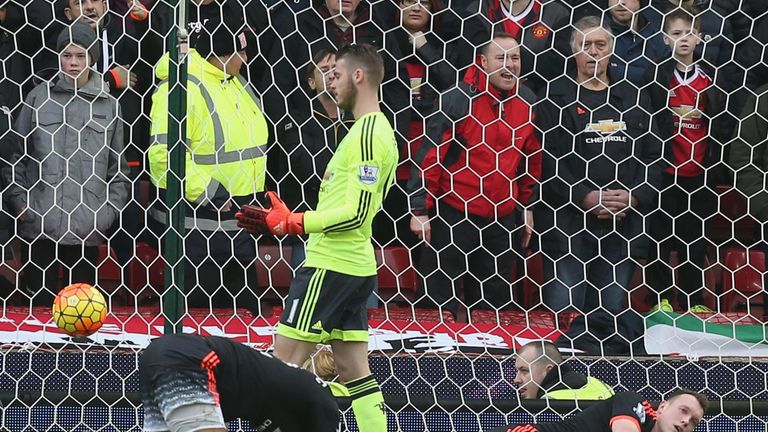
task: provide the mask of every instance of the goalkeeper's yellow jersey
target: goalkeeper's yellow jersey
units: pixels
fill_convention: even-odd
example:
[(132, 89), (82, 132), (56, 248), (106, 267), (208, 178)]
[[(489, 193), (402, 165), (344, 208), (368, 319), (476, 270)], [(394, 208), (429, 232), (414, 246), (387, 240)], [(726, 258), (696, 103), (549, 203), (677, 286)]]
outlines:
[(321, 184), (317, 209), (304, 213), (304, 230), (310, 234), (306, 250), (305, 267), (325, 269), (348, 275), (363, 277), (377, 275), (377, 266), (371, 239), (373, 218), (381, 206), (383, 200), (394, 181), (394, 175), (398, 160), (398, 151), (393, 130), (387, 118), (380, 112), (365, 114), (357, 120), (339, 145), (328, 165)]

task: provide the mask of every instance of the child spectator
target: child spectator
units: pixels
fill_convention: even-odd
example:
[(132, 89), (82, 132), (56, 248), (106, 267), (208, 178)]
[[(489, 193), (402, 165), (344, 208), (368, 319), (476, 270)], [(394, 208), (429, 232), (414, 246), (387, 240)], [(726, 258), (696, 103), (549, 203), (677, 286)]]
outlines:
[[(664, 22), (664, 43), (672, 49), (672, 57), (658, 67), (654, 85), (650, 86), (650, 98), (655, 119), (665, 143), (663, 156), (666, 164), (660, 197), (660, 210), (653, 213), (649, 223), (649, 230), (653, 239), (647, 274), (648, 285), (662, 297), (657, 309), (672, 311), (676, 292), (671, 288), (677, 285), (685, 296), (678, 299), (682, 309), (694, 312), (712, 312), (703, 303), (704, 273), (708, 242), (707, 238), (707, 226), (711, 217), (717, 210), (717, 196), (710, 187), (713, 167), (721, 161), (721, 142), (728, 138), (713, 124), (722, 118), (718, 92), (708, 71), (702, 62), (696, 60), (695, 51), (700, 42), (700, 20), (689, 10), (677, 9), (666, 15)], [(679, 263), (677, 284), (668, 263), (672, 249), (677, 250)], [(649, 77), (654, 72), (652, 67), (648, 72)]]
[[(119, 101), (122, 115), (126, 125), (124, 137), (125, 155), (128, 161), (130, 180), (134, 187), (134, 197), (139, 197), (138, 180), (144, 171), (143, 167), (146, 153), (149, 146), (149, 105), (145, 103), (153, 83), (153, 66), (161, 57), (163, 42), (154, 22), (150, 30), (150, 13), (141, 0), (112, 0), (115, 4), (111, 5), (105, 0), (59, 0), (59, 8), (70, 23), (79, 22), (87, 25), (96, 31), (98, 44), (101, 52), (99, 60), (94, 66), (108, 84), (110, 94)], [(134, 246), (142, 228), (141, 223), (144, 219), (143, 210), (134, 199), (126, 208), (118, 226), (112, 227), (117, 230), (111, 243), (115, 250), (121, 263), (127, 264), (134, 255)], [(125, 3), (121, 9), (125, 11), (124, 16), (116, 12), (116, 4), (121, 1)]]
[(22, 137), (14, 155), (15, 182), (8, 192), (10, 205), (17, 216), (17, 230), (24, 243), (24, 255), (29, 259), (24, 268), (23, 288), (32, 299), (32, 304), (49, 306), (60, 286), (58, 282), (59, 264), (64, 264), (66, 284), (74, 281), (95, 284), (99, 247), (105, 240), (104, 234), (115, 221), (128, 199), (127, 163), (123, 154), (123, 130), (118, 103), (109, 93), (101, 75), (90, 68), (99, 60), (99, 46), (93, 28), (81, 23), (75, 23), (61, 33), (56, 44), (60, 57), (60, 72), (53, 80), (37, 85), (27, 97), (13, 129)]

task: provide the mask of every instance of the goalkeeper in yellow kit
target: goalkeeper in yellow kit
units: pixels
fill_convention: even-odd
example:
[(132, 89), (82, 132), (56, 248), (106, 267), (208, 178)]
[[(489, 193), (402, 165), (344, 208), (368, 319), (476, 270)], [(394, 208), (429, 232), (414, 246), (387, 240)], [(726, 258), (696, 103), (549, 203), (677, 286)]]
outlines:
[(279, 236), (309, 234), (304, 267), (298, 270), (290, 288), (285, 308), (278, 325), (274, 355), (285, 362), (300, 365), (308, 359), (318, 343), (330, 343), (341, 380), (349, 390), (356, 419), (360, 432), (383, 432), (387, 430), (387, 419), (382, 393), (368, 366), (368, 325), (366, 301), (377, 285), (377, 266), (371, 239), (372, 221), (393, 181), (398, 155), (393, 129), (379, 107), (378, 90), (384, 75), (383, 59), (371, 45), (346, 45), (337, 53), (335, 70), (329, 88), (340, 108), (353, 113), (356, 121), (337, 149), (329, 163), (321, 184), (317, 209), (303, 213), (292, 213), (274, 192), (266, 193), (272, 208), (265, 209), (244, 205), (237, 214), (238, 225), (255, 234), (270, 232)]

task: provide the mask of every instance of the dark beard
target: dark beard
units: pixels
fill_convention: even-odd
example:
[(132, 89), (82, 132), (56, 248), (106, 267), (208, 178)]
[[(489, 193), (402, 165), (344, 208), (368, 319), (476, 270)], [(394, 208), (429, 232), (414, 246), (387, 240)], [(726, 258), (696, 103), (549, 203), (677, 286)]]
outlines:
[(342, 111), (348, 112), (352, 112), (353, 107), (355, 106), (358, 93), (358, 91), (350, 77), (348, 84), (350, 89), (349, 94), (346, 101), (337, 101), (337, 104)]

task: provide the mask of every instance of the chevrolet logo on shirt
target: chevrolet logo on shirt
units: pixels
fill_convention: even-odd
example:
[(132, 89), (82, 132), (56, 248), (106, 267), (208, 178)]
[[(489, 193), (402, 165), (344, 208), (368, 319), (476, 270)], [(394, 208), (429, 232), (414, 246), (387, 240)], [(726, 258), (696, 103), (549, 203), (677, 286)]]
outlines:
[(585, 132), (592, 132), (599, 133), (604, 135), (608, 135), (613, 134), (617, 132), (626, 130), (626, 123), (622, 121), (602, 120), (596, 123), (589, 123), (586, 125)]
[(675, 115), (681, 119), (687, 119), (702, 118), (702, 112), (695, 107), (688, 105), (682, 105), (678, 107), (672, 107), (671, 109)]

